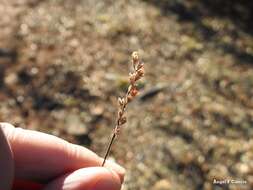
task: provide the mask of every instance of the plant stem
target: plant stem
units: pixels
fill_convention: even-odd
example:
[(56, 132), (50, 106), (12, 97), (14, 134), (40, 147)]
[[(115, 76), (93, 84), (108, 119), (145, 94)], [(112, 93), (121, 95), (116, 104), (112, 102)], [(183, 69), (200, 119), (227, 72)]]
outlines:
[(116, 133), (114, 132), (112, 137), (111, 138), (110, 143), (109, 144), (105, 155), (104, 158), (102, 165), (102, 167), (103, 167), (110, 152), (113, 142), (116, 137)]

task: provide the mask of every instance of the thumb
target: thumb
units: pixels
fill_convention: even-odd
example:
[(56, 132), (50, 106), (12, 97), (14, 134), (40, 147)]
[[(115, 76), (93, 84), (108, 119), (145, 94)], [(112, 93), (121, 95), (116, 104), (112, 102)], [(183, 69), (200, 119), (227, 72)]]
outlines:
[(2, 126), (0, 122), (0, 169), (1, 167), (0, 176), (0, 189), (4, 189), (7, 190), (11, 189), (12, 183), (12, 181), (14, 177), (14, 164), (12, 152), (8, 141), (2, 129), (3, 126)]
[(56, 179), (47, 185), (44, 189), (45, 190), (81, 190), (85, 189), (86, 190), (120, 190), (121, 186), (120, 179), (118, 175), (114, 172), (110, 170), (103, 167), (88, 167), (90, 168), (85, 168), (77, 170), (73, 172), (60, 177)]

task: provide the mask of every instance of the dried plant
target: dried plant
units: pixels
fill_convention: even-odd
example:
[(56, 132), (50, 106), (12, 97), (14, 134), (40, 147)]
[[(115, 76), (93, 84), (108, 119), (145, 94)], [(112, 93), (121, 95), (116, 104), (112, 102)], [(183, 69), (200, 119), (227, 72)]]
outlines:
[(127, 121), (125, 114), (128, 103), (130, 103), (133, 99), (138, 93), (137, 85), (137, 81), (141, 79), (144, 75), (144, 64), (140, 62), (139, 57), (137, 52), (133, 52), (132, 55), (132, 63), (133, 71), (129, 73), (129, 83), (130, 83), (127, 91), (124, 97), (119, 97), (118, 100), (119, 108), (115, 127), (113, 133), (103, 161), (102, 165), (103, 167), (109, 154), (113, 143), (115, 139), (119, 133), (121, 128)]

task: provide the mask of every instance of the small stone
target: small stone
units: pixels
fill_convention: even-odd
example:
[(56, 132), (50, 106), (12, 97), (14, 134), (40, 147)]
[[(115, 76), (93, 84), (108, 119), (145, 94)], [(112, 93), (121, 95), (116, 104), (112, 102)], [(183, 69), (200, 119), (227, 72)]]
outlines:
[(80, 135), (87, 134), (88, 130), (87, 127), (78, 115), (74, 114), (71, 114), (67, 116), (65, 120), (66, 122), (66, 126), (67, 126), (66, 128), (67, 132), (71, 135)]
[(226, 166), (221, 164), (217, 164), (213, 166), (208, 173), (207, 176), (208, 179), (211, 180), (215, 179), (220, 180), (227, 179), (229, 178), (229, 174), (228, 170)]
[(170, 190), (171, 188), (171, 184), (167, 179), (163, 179), (159, 181), (155, 183), (155, 184), (152, 189), (157, 190)]
[(92, 107), (91, 110), (92, 115), (98, 116), (103, 114), (104, 110), (105, 109), (101, 106), (94, 106), (96, 107)]
[(71, 47), (75, 48), (79, 46), (80, 44), (78, 40), (79, 39), (73, 38), (75, 39), (72, 39), (69, 43)]
[(249, 166), (248, 165), (241, 163), (239, 163), (235, 165), (236, 169), (237, 169), (238, 173), (245, 174), (247, 174), (250, 170)]
[(39, 71), (37, 67), (33, 67), (33, 69), (32, 67), (30, 71), (32, 75), (34, 75), (38, 74)]
[(10, 73), (12, 74), (7, 75), (4, 80), (4, 81), (6, 85), (11, 85), (15, 84), (18, 80), (18, 78), (16, 74), (14, 73)]

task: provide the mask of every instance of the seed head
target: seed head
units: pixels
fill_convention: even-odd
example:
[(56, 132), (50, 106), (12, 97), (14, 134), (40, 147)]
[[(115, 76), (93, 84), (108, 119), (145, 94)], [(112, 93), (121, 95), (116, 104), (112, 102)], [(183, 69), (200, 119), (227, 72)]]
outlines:
[(144, 75), (144, 64), (142, 63), (140, 63), (139, 57), (137, 52), (133, 52), (132, 55), (132, 62), (133, 70), (130, 74), (129, 72), (129, 82), (130, 84), (128, 88), (127, 92), (124, 97), (120, 98), (118, 98), (119, 109), (118, 114), (116, 126), (114, 129), (113, 135), (107, 150), (102, 166), (105, 164), (106, 159), (109, 154), (111, 147), (112, 144), (115, 138), (120, 132), (120, 130), (123, 124), (125, 124), (127, 121), (126, 117), (124, 115), (126, 110), (127, 104), (131, 102), (133, 99), (138, 93), (137, 84), (136, 84), (138, 80), (140, 80)]

